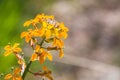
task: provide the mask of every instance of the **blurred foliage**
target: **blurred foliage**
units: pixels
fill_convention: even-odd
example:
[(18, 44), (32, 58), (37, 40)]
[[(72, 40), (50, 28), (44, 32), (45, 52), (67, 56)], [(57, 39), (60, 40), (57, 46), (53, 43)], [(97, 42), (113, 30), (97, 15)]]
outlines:
[(8, 57), (4, 57), (3, 54), (3, 47), (10, 42), (11, 43), (16, 42), (20, 42), (20, 40), (19, 36), (22, 28), (19, 27), (21, 26), (20, 23), (21, 25), (20, 21), (21, 11), (22, 7), (20, 3), (21, 3), (21, 0), (13, 0), (9, 1), (5, 0), (0, 0), (0, 12), (1, 10), (0, 15), (0, 26), (1, 24), (0, 29), (1, 27), (0, 32), (0, 65), (1, 65), (0, 69), (0, 73), (2, 72), (9, 71), (10, 67), (12, 67), (15, 63), (16, 61), (14, 56), (12, 55)]

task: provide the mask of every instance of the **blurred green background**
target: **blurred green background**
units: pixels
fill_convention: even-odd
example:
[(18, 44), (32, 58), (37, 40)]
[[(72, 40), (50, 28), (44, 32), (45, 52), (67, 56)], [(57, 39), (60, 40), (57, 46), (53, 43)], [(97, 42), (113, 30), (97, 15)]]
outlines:
[(0, 69), (0, 73), (5, 73), (5, 72), (10, 70), (10, 66), (11, 68), (16, 62), (15, 58), (13, 57), (15, 56), (4, 57), (3, 54), (3, 50), (4, 46), (8, 44), (10, 41), (10, 43), (17, 42), (21, 42), (20, 37), (19, 38), (20, 33), (22, 30), (22, 23), (23, 21), (21, 15), (22, 17), (22, 8), (24, 7), (21, 7), (22, 1), (20, 0), (14, 0), (10, 1), (2, 0), (0, 2), (0, 25), (1, 23), (0, 28), (1, 28), (0, 31), (0, 40), (1, 38), (0, 45), (0, 65), (1, 65)]

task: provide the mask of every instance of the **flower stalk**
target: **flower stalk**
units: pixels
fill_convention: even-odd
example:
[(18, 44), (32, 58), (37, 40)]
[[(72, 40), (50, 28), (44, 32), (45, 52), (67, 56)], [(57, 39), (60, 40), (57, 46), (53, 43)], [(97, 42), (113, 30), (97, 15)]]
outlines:
[(22, 76), (22, 79), (24, 80), (30, 67), (32, 63), (32, 61), (30, 61), (27, 65), (25, 70)]
[[(53, 57), (51, 53), (52, 50), (59, 52), (59, 56), (61, 59), (64, 55), (63, 48), (64, 50), (64, 43), (63, 39), (66, 39), (68, 35), (67, 33), (69, 29), (63, 24), (65, 23), (59, 22), (55, 20), (53, 15), (47, 16), (49, 15), (39, 14), (33, 19), (29, 20), (24, 23), (24, 27), (28, 27), (30, 28), (26, 31), (24, 31), (22, 32), (20, 37), (25, 39), (25, 42), (30, 45), (33, 50), (33, 52), (31, 56), (29, 61), (25, 61), (25, 60), (22, 53), (23, 50), (19, 47), (19, 43), (16, 43), (13, 45), (8, 44), (5, 48), (4, 47), (5, 51), (4, 55), (7, 56), (11, 54), (13, 54), (17, 57), (18, 61), (18, 63), (19, 67), (14, 70), (13, 69), (13, 73), (10, 73), (6, 75), (4, 79), (7, 80), (25, 80), (26, 76), (30, 69), (32, 63), (37, 60), (41, 64), (43, 64), (46, 60), (48, 57), (48, 60), (52, 61)], [(53, 77), (51, 75), (52, 72), (45, 66), (43, 66), (42, 70), (35, 73), (31, 71), (34, 76), (41, 76), (41, 79), (43, 79), (47, 78), (49, 80), (53, 80)], [(44, 46), (43, 43), (49, 44), (45, 46)], [(24, 63), (27, 62), (28, 62), (28, 64)], [(29, 26), (32, 25), (31, 27)]]
[[(28, 63), (24, 72), (22, 76), (22, 79), (24, 80), (27, 74), (28, 71), (29, 73), (29, 69), (32, 63), (32, 61), (28, 61), (30, 62)], [(39, 45), (40, 45), (41, 47), (44, 42), (45, 38), (44, 36)], [(32, 45), (32, 47), (33, 47), (33, 46)]]

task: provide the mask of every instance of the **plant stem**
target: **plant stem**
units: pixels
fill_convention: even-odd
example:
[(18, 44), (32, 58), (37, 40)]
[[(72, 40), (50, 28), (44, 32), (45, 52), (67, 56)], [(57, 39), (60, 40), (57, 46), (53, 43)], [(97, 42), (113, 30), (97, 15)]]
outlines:
[(22, 79), (24, 80), (27, 73), (32, 63), (32, 61), (30, 61), (27, 65), (27, 66), (22, 76)]
[(41, 47), (45, 39), (45, 37), (43, 37), (43, 38), (39, 44)]
[[(30, 61), (27, 65), (25, 70), (22, 76), (22, 79), (24, 80), (26, 76), (28, 71), (29, 71), (29, 69), (32, 63), (32, 61)], [(45, 39), (45, 38), (44, 36), (39, 45), (42, 46), (43, 43)]]

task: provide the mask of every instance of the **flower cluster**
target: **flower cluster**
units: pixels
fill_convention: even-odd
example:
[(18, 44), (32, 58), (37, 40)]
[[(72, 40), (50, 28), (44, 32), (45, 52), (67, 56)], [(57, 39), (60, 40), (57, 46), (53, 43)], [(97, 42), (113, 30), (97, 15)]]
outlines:
[[(68, 28), (63, 25), (65, 24), (57, 22), (54, 18), (54, 16), (49, 16), (42, 14), (41, 15), (37, 15), (35, 18), (35, 19), (27, 21), (24, 24), (24, 26), (27, 27), (31, 25), (34, 27), (30, 29), (27, 30), (29, 31), (22, 32), (21, 37), (21, 38), (25, 38), (25, 40), (26, 42), (32, 44), (30, 45), (35, 47), (34, 52), (32, 55), (31, 60), (31, 61), (38, 60), (41, 62), (39, 63), (44, 63), (44, 62), (46, 58), (46, 57), (50, 60), (52, 60), (52, 55), (48, 52), (51, 50), (60, 50), (59, 56), (62, 58), (64, 54), (63, 51), (63, 49), (64, 43), (62, 39), (66, 39), (67, 37)], [(44, 48), (38, 41), (39, 38), (44, 38), (44, 39), (46, 43), (49, 43), (52, 44)]]
[[(61, 59), (64, 55), (63, 48), (64, 48), (64, 44), (63, 39), (66, 39), (68, 35), (67, 33), (69, 28), (65, 27), (64, 23), (60, 22), (59, 22), (55, 20), (53, 15), (50, 16), (42, 14), (38, 14), (34, 19), (26, 21), (24, 24), (24, 27), (28, 27), (28, 30), (23, 32), (22, 32), (20, 37), (25, 39), (25, 42), (29, 44), (32, 47), (33, 51), (33, 52), (30, 58), (30, 61), (26, 64), (22, 55), (18, 53), (22, 52), (22, 50), (19, 46), (19, 43), (15, 43), (12, 47), (12, 45), (9, 45), (5, 46), (5, 51), (4, 55), (7, 56), (12, 53), (16, 56), (18, 60), (18, 65), (19, 63), (20, 67), (15, 69), (13, 72), (13, 74), (8, 74), (5, 76), (5, 80), (11, 79), (14, 80), (24, 80), (25, 76), (26, 76), (27, 72), (33, 73), (35, 75), (43, 76), (49, 79), (49, 80), (53, 80), (54, 79), (50, 76), (51, 72), (51, 71), (46, 68), (48, 67), (44, 67), (42, 73), (34, 73), (30, 71), (29, 70), (31, 63), (37, 60), (41, 63), (39, 64), (43, 64), (46, 60), (48, 57), (48, 60), (52, 61), (52, 55), (50, 51), (53, 50), (59, 51), (59, 56)], [(45, 46), (44, 44), (45, 42)]]
[(7, 44), (9, 45), (5, 46), (5, 49), (4, 47), (5, 51), (4, 55), (7, 56), (13, 53), (16, 57), (18, 60), (19, 68), (16, 68), (11, 75), (10, 73), (5, 76), (5, 80), (10, 80), (8, 79), (17, 80), (22, 80), (22, 76), (21, 76), (23, 73), (26, 67), (26, 65), (23, 58), (19, 53), (23, 51), (22, 50), (19, 46), (21, 44), (18, 43), (13, 44), (15, 45)]
[(15, 80), (22, 80), (22, 77), (20, 75), (21, 69), (20, 68), (16, 68), (11, 75), (10, 73), (5, 76), (5, 80), (12, 80), (10, 79)]

